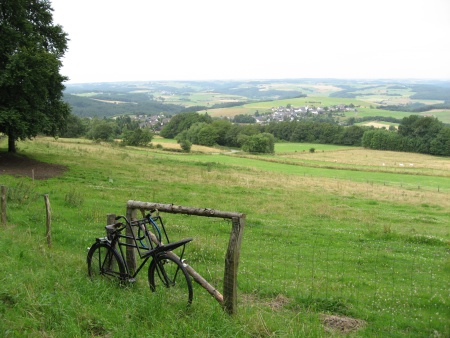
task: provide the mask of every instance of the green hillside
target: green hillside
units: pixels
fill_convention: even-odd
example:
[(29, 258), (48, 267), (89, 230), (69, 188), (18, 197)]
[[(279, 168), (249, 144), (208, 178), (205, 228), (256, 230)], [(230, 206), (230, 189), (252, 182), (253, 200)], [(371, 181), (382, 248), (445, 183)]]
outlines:
[[(203, 337), (308, 336), (325, 337), (342, 332), (361, 337), (404, 336), (449, 336), (448, 271), (448, 223), (450, 163), (448, 159), (415, 154), (372, 151), (356, 148), (315, 145), (317, 152), (311, 153), (306, 149), (314, 145), (277, 145), (278, 155), (259, 157), (213, 149), (191, 155), (169, 152), (159, 149), (120, 147), (77, 140), (39, 138), (35, 140), (18, 143), (19, 155), (68, 167), (62, 176), (44, 180), (8, 175), (0, 162), (0, 185), (8, 187), (7, 224), (0, 226), (2, 288), (0, 292), (0, 335), (5, 336), (194, 336)], [(230, 318), (200, 285), (194, 285), (194, 302), (190, 308), (179, 308), (167, 305), (161, 295), (149, 291), (145, 269), (135, 284), (123, 287), (109, 283), (92, 283), (86, 275), (86, 253), (96, 237), (104, 236), (105, 216), (110, 213), (123, 214), (128, 199), (241, 212), (247, 215), (240, 257), (238, 280), (238, 314)], [(224, 257), (230, 233), (230, 225), (226, 220), (166, 214), (164, 218), (172, 240), (193, 237), (186, 250), (189, 264), (219, 290), (223, 289)], [(49, 194), (52, 215), (52, 247), (48, 248), (45, 237), (46, 215), (43, 194)], [(0, 147), (3, 152), (7, 144), (3, 141)]]

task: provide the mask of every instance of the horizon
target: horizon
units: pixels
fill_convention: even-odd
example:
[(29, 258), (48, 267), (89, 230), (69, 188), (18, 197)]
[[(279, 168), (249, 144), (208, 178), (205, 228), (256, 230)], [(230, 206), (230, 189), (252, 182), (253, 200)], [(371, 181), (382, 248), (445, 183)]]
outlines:
[(108, 81), (73, 82), (64, 82), (64, 85), (75, 85), (98, 84), (128, 83), (165, 82), (240, 82), (244, 83), (251, 82), (260, 82), (283, 81), (287, 82), (294, 81), (316, 81), (318, 82), (335, 81), (370, 82), (398, 82), (403, 84), (406, 82), (420, 83), (421, 82), (427, 83), (434, 82), (450, 83), (450, 79), (428, 78), (327, 78), (267, 78), (255, 79), (257, 78), (249, 79), (208, 79), (164, 80), (159, 79), (145, 80), (130, 80)]

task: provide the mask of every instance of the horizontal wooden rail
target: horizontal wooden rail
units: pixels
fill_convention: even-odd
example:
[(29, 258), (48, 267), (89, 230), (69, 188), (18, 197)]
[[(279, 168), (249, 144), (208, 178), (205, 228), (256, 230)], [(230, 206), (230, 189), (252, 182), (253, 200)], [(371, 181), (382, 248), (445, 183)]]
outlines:
[(143, 202), (130, 200), (127, 204), (127, 208), (145, 210), (157, 210), (163, 212), (178, 214), (184, 214), (211, 217), (224, 218), (231, 219), (235, 217), (241, 218), (245, 218), (245, 214), (241, 213), (216, 210), (215, 209), (199, 208), (180, 206), (172, 204), (164, 204), (148, 202)]

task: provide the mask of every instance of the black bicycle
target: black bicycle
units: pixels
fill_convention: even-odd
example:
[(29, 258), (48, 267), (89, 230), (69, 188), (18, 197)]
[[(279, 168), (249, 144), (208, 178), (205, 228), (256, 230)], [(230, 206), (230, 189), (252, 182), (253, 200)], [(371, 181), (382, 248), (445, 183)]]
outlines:
[[(134, 282), (137, 275), (148, 260), (153, 258), (148, 268), (148, 280), (151, 291), (167, 290), (167, 302), (176, 302), (184, 299), (187, 292), (187, 303), (192, 304), (193, 292), (191, 279), (186, 269), (187, 264), (183, 258), (186, 243), (190, 242), (192, 238), (170, 243), (162, 218), (158, 214), (154, 216), (150, 213), (142, 219), (130, 221), (124, 216), (117, 216), (115, 221), (123, 219), (125, 223), (121, 222), (106, 226), (106, 237), (98, 238), (89, 250), (87, 257), (88, 273), (91, 278), (99, 277), (118, 280), (122, 283)], [(125, 253), (128, 248), (136, 250), (143, 261), (133, 273), (128, 266)], [(179, 257), (171, 251), (178, 249), (182, 251)], [(122, 233), (127, 227), (129, 235)], [(163, 235), (165, 240), (167, 244), (163, 244)]]

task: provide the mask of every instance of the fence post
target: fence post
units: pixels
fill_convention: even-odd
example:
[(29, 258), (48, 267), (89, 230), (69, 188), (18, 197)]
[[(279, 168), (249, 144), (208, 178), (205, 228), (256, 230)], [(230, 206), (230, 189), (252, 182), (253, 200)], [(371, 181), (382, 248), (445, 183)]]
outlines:
[(237, 310), (237, 278), (241, 244), (244, 225), (244, 218), (238, 217), (232, 217), (232, 230), (230, 234), (230, 238), (225, 260), (224, 283), (224, 309), (230, 314), (236, 314)]
[(111, 225), (115, 223), (116, 221), (115, 219), (116, 215), (114, 214), (107, 214), (107, 224), (105, 225)]
[[(126, 239), (127, 244), (132, 245), (126, 247), (126, 262), (130, 271), (131, 275), (132, 274), (136, 271), (136, 260), (135, 249), (131, 246), (135, 244), (134, 243), (132, 238), (134, 237), (132, 227), (126, 227), (126, 234), (129, 238)], [(132, 221), (137, 219), (137, 211), (138, 210), (134, 209), (127, 208), (126, 218), (131, 222)]]
[(6, 186), (1, 186), (1, 199), (0, 197), (1, 205), (1, 223), (4, 225), (6, 225), (6, 198), (7, 190)]
[(49, 195), (45, 193), (44, 197), (46, 208), (46, 233), (47, 243), (50, 248), (52, 246), (51, 231), (51, 209), (49, 199)]

